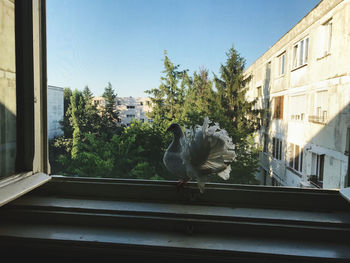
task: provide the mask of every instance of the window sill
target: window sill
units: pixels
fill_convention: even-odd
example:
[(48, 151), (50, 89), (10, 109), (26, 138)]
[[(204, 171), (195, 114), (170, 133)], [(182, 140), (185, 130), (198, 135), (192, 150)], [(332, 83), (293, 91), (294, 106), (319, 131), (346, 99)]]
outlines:
[(331, 55), (331, 53), (328, 53), (323, 56), (318, 58), (317, 57), (317, 61), (323, 60), (325, 58)]
[(301, 68), (305, 67), (309, 64), (307, 63), (304, 64), (292, 69), (291, 72), (296, 71)]
[(11, 201), (45, 183), (51, 179), (51, 177), (43, 173), (38, 173), (34, 174), (31, 172), (23, 173), (11, 176), (0, 181), (0, 206), (1, 206)]
[(179, 192), (176, 191), (175, 182), (159, 181), (54, 177), (49, 183), (10, 203), (0, 209), (0, 245), (4, 251), (18, 251), (18, 246), (34, 255), (40, 251), (40, 255), (47, 255), (71, 258), (71, 255), (86, 259), (113, 256), (129, 260), (141, 259), (164, 260), (193, 262), (197, 260), (203, 262), (238, 261), (261, 262), (261, 256), (267, 262), (288, 262), (292, 260), (296, 262), (329, 262), (334, 260), (345, 261), (350, 259), (349, 241), (350, 205), (334, 190), (314, 190), (308, 189), (221, 184), (208, 184), (205, 194), (200, 194), (195, 184), (191, 183)]
[(275, 76), (275, 80), (278, 80), (284, 78), (286, 75), (286, 73), (283, 74), (276, 77)]

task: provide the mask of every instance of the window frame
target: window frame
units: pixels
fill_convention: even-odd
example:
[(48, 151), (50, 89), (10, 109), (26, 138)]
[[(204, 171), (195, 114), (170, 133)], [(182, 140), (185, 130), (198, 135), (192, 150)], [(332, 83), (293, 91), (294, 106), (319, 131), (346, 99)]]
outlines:
[[(336, 242), (321, 243), (318, 239), (325, 234), (330, 235), (335, 231), (341, 234), (349, 228), (340, 220), (319, 222), (315, 219), (322, 219), (315, 210), (327, 211), (327, 216), (337, 210), (349, 214), (349, 204), (339, 196), (339, 191), (268, 187), (221, 184), (209, 184), (206, 190), (208, 194), (200, 195), (195, 184), (191, 183), (184, 192), (178, 193), (174, 188), (174, 182), (91, 178), (67, 178), (58, 176), (29, 195), (8, 205), (1, 210), (2, 225), (0, 242), (5, 254), (14, 257), (19, 254), (34, 256), (35, 252), (53, 257), (52, 251), (57, 255), (66, 256), (71, 259), (71, 254), (62, 252), (75, 251), (75, 256), (87, 258), (94, 253), (101, 255), (136, 255), (141, 259), (148, 256), (161, 257), (166, 255), (170, 258), (211, 260), (221, 259), (226, 261), (239, 259), (259, 261), (263, 255), (270, 263), (285, 260), (298, 261), (302, 260), (320, 262), (324, 254), (319, 254), (319, 248)], [(29, 129), (19, 134), (20, 168), (29, 172), (28, 178), (33, 178), (33, 173), (42, 171), (45, 178), (49, 172), (47, 141), (46, 72), (46, 45), (44, 41), (45, 20), (40, 20), (38, 15), (45, 11), (45, 0), (16, 1), (16, 12), (24, 12), (23, 17), (31, 18), (17, 21), (22, 27), (24, 38), (18, 48), (27, 55), (21, 56), (23, 68), (17, 71), (25, 76), (18, 76), (18, 87), (24, 92), (29, 92), (31, 100), (19, 91), (21, 111), (20, 127)], [(125, 224), (135, 232), (139, 231), (133, 223), (138, 219), (149, 220), (146, 228), (143, 220), (141, 231), (145, 241), (154, 234), (148, 227), (159, 227), (167, 225), (170, 230), (166, 236), (167, 240), (163, 246), (132, 243), (132, 236), (126, 235), (125, 242), (115, 242), (110, 233), (116, 223), (115, 216), (124, 217)], [(156, 213), (148, 214), (138, 210), (130, 210), (120, 215), (110, 208), (119, 200), (140, 201), (141, 208), (147, 200), (152, 203), (175, 204), (184, 209), (190, 205), (195, 205), (199, 214), (191, 217), (191, 213), (182, 213), (169, 218), (169, 209)], [(204, 236), (193, 231), (201, 228), (212, 231), (208, 237), (218, 237), (219, 241), (228, 241), (227, 233), (219, 235), (213, 225), (224, 231), (234, 231), (233, 237), (238, 238), (243, 237), (237, 243), (242, 250), (224, 250), (219, 242), (209, 249), (203, 245), (208, 241), (212, 243), (213, 239), (197, 242), (183, 242), (182, 247), (170, 246), (176, 242)], [(235, 212), (243, 209), (254, 212), (244, 220), (240, 217), (221, 217), (220, 210), (211, 216), (205, 214), (206, 207), (215, 208), (215, 204), (222, 204)], [(294, 249), (303, 249), (294, 232), (300, 228), (313, 238), (315, 250), (301, 250), (304, 254), (293, 254)], [(240, 226), (250, 227), (249, 231), (254, 233), (255, 251), (244, 251), (241, 241), (245, 242), (246, 236), (239, 236)], [(75, 197), (75, 202), (81, 205), (85, 202), (103, 202), (104, 208), (88, 209), (80, 207), (73, 209), (65, 197)], [(273, 221), (263, 216), (271, 214), (271, 209), (279, 210), (288, 209), (289, 217), (294, 221), (280, 219)], [(303, 210), (311, 210), (314, 220), (310, 222), (299, 220)], [(271, 239), (272, 232), (278, 236), (273, 245), (265, 245), (262, 238)], [(37, 26), (33, 34), (36, 41), (30, 35), (31, 30), (25, 30), (25, 26), (32, 25), (33, 20)], [(297, 240), (290, 249), (283, 249), (282, 244), (290, 244), (293, 240)], [(66, 207), (53, 206), (61, 200), (66, 201)], [(343, 250), (333, 250), (330, 254), (341, 259), (342, 254), (333, 252)], [(176, 227), (183, 227), (187, 232), (176, 232)], [(45, 201), (45, 207), (39, 207), (37, 201)], [(164, 219), (165, 224), (155, 224), (160, 219)], [(262, 247), (267, 247), (268, 252), (261, 253)], [(33, 65), (33, 74), (27, 70)], [(47, 221), (47, 216), (56, 221)], [(43, 237), (44, 232), (49, 234)], [(32, 232), (31, 225), (35, 228)], [(33, 52), (34, 58), (30, 58)], [(276, 246), (277, 242), (282, 245)]]
[(304, 66), (308, 64), (309, 58), (309, 54), (310, 40), (309, 36), (306, 36), (293, 45), (292, 50), (293, 51), (292, 54), (293, 54), (292, 59), (292, 70), (294, 70)]
[(273, 97), (274, 103), (273, 119), (276, 119), (283, 120), (284, 102), (284, 97), (283, 95), (281, 96), (277, 96)]
[(281, 77), (285, 75), (286, 71), (286, 51), (283, 51), (280, 55), (279, 54), (277, 58), (278, 66), (278, 77)]
[(291, 170), (295, 172), (299, 175), (303, 175), (302, 174), (304, 155), (304, 148), (297, 144), (291, 143), (288, 144), (289, 149), (288, 158), (288, 166)]
[(275, 160), (282, 161), (283, 157), (283, 140), (279, 138), (275, 137), (273, 137), (272, 142), (272, 156)]
[(46, 55), (46, 1), (33, 0), (31, 1), (15, 1), (15, 22), (16, 84), (17, 118), (16, 129), (17, 133), (16, 144), (16, 173), (0, 180), (0, 206), (5, 204), (49, 181), (52, 178), (48, 175), (50, 172), (50, 168), (48, 160), (48, 134), (47, 111), (47, 88)]

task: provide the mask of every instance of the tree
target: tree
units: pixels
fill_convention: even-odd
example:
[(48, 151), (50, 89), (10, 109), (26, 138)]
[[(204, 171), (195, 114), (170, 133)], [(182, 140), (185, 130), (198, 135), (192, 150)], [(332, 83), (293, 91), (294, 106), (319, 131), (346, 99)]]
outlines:
[(208, 69), (200, 69), (198, 73), (194, 71), (193, 77), (193, 81), (187, 92), (186, 98), (183, 109), (184, 113), (184, 121), (185, 125), (189, 126), (199, 124), (197, 125), (201, 125), (205, 116), (208, 116), (212, 121), (215, 115), (216, 109), (216, 95), (212, 88), (212, 81), (208, 78)]
[(147, 90), (146, 93), (150, 94), (153, 107), (153, 109), (149, 116), (151, 118), (159, 125), (167, 126), (171, 122), (182, 122), (183, 118), (183, 107), (185, 100), (186, 92), (187, 88), (191, 85), (191, 79), (188, 75), (188, 70), (178, 71), (180, 65), (174, 65), (167, 56), (167, 52), (165, 50), (164, 55), (164, 67), (163, 76), (161, 76), (161, 85), (157, 88), (151, 90)]
[(109, 81), (108, 84), (105, 88), (104, 92), (102, 96), (106, 99), (106, 104), (104, 108), (102, 110), (102, 123), (101, 132), (109, 134), (109, 138), (111, 138), (114, 134), (118, 132), (118, 113), (116, 107), (116, 99), (117, 95), (114, 90), (111, 83)]
[(251, 76), (244, 76), (245, 62), (244, 58), (240, 56), (233, 46), (226, 54), (227, 58), (225, 65), (221, 65), (220, 72), (221, 79), (214, 75), (214, 80), (218, 95), (219, 100), (218, 101), (221, 108), (222, 116), (222, 122), (224, 123), (225, 127), (233, 137), (233, 142), (239, 142), (242, 137), (246, 137), (246, 135), (254, 132), (259, 127), (256, 127), (258, 110), (254, 110), (255, 100), (251, 101), (246, 100), (247, 85), (251, 79)]
[(255, 101), (246, 101), (247, 83), (251, 80), (251, 76), (244, 76), (245, 61), (233, 47), (226, 54), (227, 58), (225, 65), (221, 65), (220, 72), (220, 77), (214, 76), (215, 85), (218, 93), (218, 104), (220, 108), (216, 117), (220, 123), (228, 132), (236, 146), (236, 153), (237, 157), (235, 162), (231, 165), (232, 169), (231, 174), (231, 182), (236, 183), (256, 183), (255, 174), (258, 168), (258, 158), (254, 149), (253, 142), (250, 138), (253, 133), (258, 127), (256, 124), (258, 121), (259, 110), (254, 110)]
[(71, 109), (70, 98), (72, 95), (72, 90), (69, 88), (65, 88), (64, 91), (64, 113), (62, 121), (60, 122), (61, 128), (63, 132), (65, 138), (72, 138), (73, 130), (72, 126), (70, 126), (69, 118), (71, 113)]
[(84, 106), (83, 97), (81, 92), (75, 89), (70, 99), (71, 105), (71, 110), (70, 123), (73, 129), (72, 142), (71, 158), (74, 159), (77, 155), (79, 151), (79, 147), (81, 138), (81, 129), (83, 121), (83, 116)]

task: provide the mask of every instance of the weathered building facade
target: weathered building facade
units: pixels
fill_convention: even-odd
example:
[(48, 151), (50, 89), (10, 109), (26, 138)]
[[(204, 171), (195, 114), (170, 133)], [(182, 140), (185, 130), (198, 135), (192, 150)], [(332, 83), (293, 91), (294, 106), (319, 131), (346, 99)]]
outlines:
[(343, 188), (348, 185), (348, 171), (350, 124), (350, 0), (323, 0), (245, 71), (245, 75), (252, 75), (247, 95), (249, 99), (257, 99), (256, 107), (266, 109), (261, 128), (257, 133), (256, 140), (261, 146), (262, 151), (260, 157), (261, 171), (256, 175), (262, 184), (304, 187)]

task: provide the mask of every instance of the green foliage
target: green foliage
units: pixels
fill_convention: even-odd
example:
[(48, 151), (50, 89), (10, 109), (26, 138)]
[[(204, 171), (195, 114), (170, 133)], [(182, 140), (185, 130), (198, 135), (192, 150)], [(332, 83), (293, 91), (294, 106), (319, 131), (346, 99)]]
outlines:
[[(119, 127), (118, 122), (118, 113), (116, 109), (116, 94), (110, 82), (107, 86), (102, 96), (106, 99), (106, 105), (99, 110), (92, 103), (93, 96), (87, 85), (83, 91), (65, 89), (64, 93), (65, 109), (65, 115), (61, 124), (65, 135), (50, 142), (50, 159), (53, 172), (66, 175), (94, 177), (108, 177), (142, 179), (171, 180), (177, 180), (165, 168), (162, 161), (163, 155), (172, 138), (166, 131), (171, 122), (175, 122), (186, 126), (201, 125), (206, 115), (213, 121), (219, 123), (221, 127), (226, 129), (236, 145), (236, 160), (231, 164), (232, 169), (229, 183), (256, 184), (255, 173), (258, 167), (258, 151), (253, 145), (252, 134), (257, 129), (256, 120), (260, 113), (253, 110), (254, 101), (250, 102), (246, 101), (246, 85), (252, 78), (243, 75), (245, 61), (233, 47), (227, 54), (227, 59), (220, 69), (220, 77), (214, 75), (213, 80), (209, 79), (209, 73), (207, 69), (201, 69), (190, 76), (187, 69), (180, 70), (180, 66), (171, 62), (166, 52), (164, 54), (164, 69), (161, 76), (161, 83), (159, 87), (146, 91), (150, 96), (152, 102), (153, 110), (147, 116), (153, 119), (153, 124), (143, 123), (135, 121), (128, 127)], [(213, 181), (220, 181), (220, 177), (211, 177)]]
[(233, 142), (236, 146), (236, 160), (231, 164), (232, 169), (230, 175), (230, 182), (242, 184), (256, 184), (255, 173), (258, 169), (258, 158), (257, 151), (254, 147), (252, 141), (251, 136), (259, 127), (255, 124), (259, 121), (257, 119), (260, 111), (254, 110), (255, 100), (250, 102), (246, 100), (247, 85), (251, 79), (251, 76), (244, 76), (245, 60), (240, 56), (236, 50), (232, 47), (227, 54), (227, 59), (225, 64), (220, 67), (220, 78), (214, 75), (214, 80), (217, 91), (218, 98), (217, 102), (219, 107), (218, 114), (215, 118), (220, 124), (220, 126), (226, 129), (232, 138)]
[(71, 125), (70, 124), (69, 117), (71, 114), (71, 108), (70, 99), (72, 95), (72, 90), (69, 88), (65, 88), (64, 91), (64, 114), (63, 119), (60, 123), (64, 134), (64, 137), (69, 138), (71, 138), (73, 133), (73, 129)]
[(151, 90), (147, 90), (146, 93), (150, 94), (153, 107), (152, 112), (148, 116), (153, 119), (154, 123), (157, 125), (167, 126), (172, 122), (181, 122), (183, 119), (183, 104), (185, 103), (186, 93), (186, 89), (190, 86), (192, 81), (188, 74), (188, 70), (179, 71), (179, 65), (174, 65), (170, 60), (167, 55), (166, 50), (164, 53), (164, 69), (163, 74), (161, 77), (161, 85), (157, 88)]
[(102, 96), (106, 99), (106, 104), (101, 113), (101, 118), (102, 118), (100, 123), (101, 125), (100, 130), (102, 134), (108, 134), (108, 139), (110, 139), (114, 134), (118, 132), (118, 113), (116, 109), (116, 99), (117, 95), (114, 90), (111, 83), (109, 81), (108, 84), (105, 88), (104, 92)]
[(213, 90), (213, 86), (211, 81), (208, 76), (208, 70), (204, 69), (200, 69), (199, 73), (194, 72), (192, 85), (189, 87), (183, 109), (183, 113), (184, 123), (186, 126), (201, 125), (205, 116), (208, 116), (211, 120), (215, 120), (215, 113), (217, 110), (217, 104), (216, 102), (217, 98), (216, 94)]

